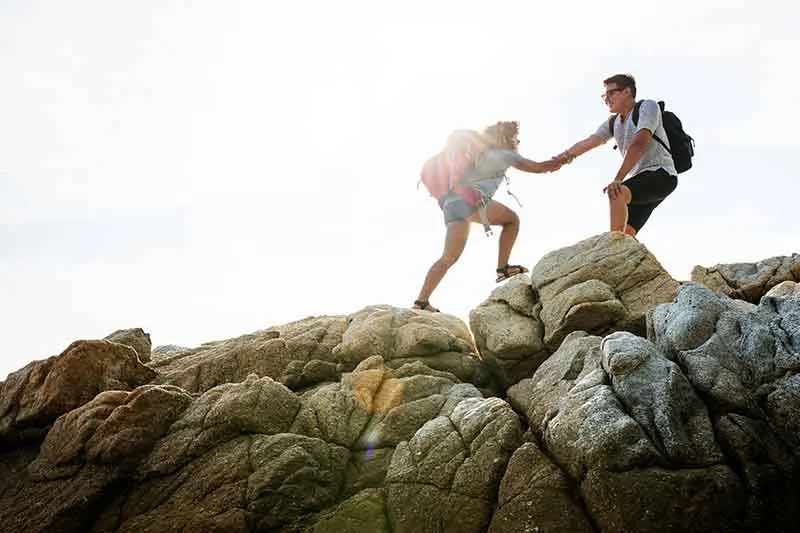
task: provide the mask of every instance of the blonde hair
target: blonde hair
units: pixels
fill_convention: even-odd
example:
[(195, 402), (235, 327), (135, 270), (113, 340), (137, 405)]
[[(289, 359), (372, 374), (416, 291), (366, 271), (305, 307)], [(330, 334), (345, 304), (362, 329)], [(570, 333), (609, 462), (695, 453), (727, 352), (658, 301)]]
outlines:
[(519, 123), (515, 121), (501, 121), (485, 128), (483, 135), (490, 144), (497, 148), (503, 148), (515, 150), (519, 143), (517, 138), (519, 131)]

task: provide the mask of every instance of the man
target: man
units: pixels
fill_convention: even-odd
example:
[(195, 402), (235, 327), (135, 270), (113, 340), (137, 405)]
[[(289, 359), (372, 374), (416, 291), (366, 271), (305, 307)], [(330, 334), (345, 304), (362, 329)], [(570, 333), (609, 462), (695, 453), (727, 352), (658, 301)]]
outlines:
[(595, 133), (574, 145), (554, 158), (562, 164), (568, 163), (580, 155), (607, 142), (612, 136), (612, 120), (613, 124), (613, 135), (623, 157), (622, 164), (613, 179), (604, 190), (609, 199), (610, 217), (610, 230), (622, 232), (634, 236), (641, 230), (653, 211), (677, 187), (677, 174), (671, 154), (653, 137), (655, 136), (668, 147), (669, 142), (663, 126), (660, 108), (654, 100), (643, 100), (640, 105), (637, 125), (633, 123), (632, 115), (636, 102), (636, 87), (634, 77), (624, 74), (617, 74), (604, 81), (605, 92), (602, 97), (613, 116), (602, 123)]

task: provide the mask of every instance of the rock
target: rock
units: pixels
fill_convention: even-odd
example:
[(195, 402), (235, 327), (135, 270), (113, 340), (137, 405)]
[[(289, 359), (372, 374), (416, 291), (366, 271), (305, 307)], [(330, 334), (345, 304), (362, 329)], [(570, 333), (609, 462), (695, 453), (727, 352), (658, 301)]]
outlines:
[(522, 531), (539, 531), (590, 532), (594, 531), (589, 518), (579, 504), (572, 497), (570, 484), (566, 475), (543, 454), (534, 442), (526, 442), (514, 452), (501, 483), (497, 510), (494, 515), (488, 533), (516, 533)]
[(715, 428), (719, 442), (724, 443), (732, 463), (737, 466), (736, 470), (747, 490), (746, 512), (743, 517), (744, 531), (797, 531), (798, 518), (796, 510), (800, 504), (800, 498), (795, 481), (797, 474), (797, 446), (793, 452), (767, 423), (734, 413), (717, 417)]
[(714, 432), (707, 409), (678, 365), (662, 356), (653, 343), (627, 332), (616, 332), (604, 338), (600, 347), (603, 354), (602, 365), (611, 382), (614, 392), (630, 415), (647, 433), (651, 441), (671, 463), (697, 467), (709, 466), (722, 462), (724, 458), (715, 440)]
[[(115, 390), (103, 392), (84, 405), (58, 418), (35, 458), (23, 472), (18, 472), (12, 491), (0, 484), (0, 521), (4, 526), (26, 531), (88, 531), (117, 488), (129, 480), (139, 460), (147, 455), (153, 444), (167, 429), (170, 423), (191, 400), (185, 392), (172, 388), (142, 386), (132, 392)], [(0, 464), (7, 458), (0, 456)]]
[[(778, 380), (770, 387), (764, 389), (768, 392), (764, 406), (768, 420), (776, 427), (784, 429), (782, 436), (794, 446), (800, 448), (800, 409), (800, 374), (796, 373)], [(784, 471), (790, 471), (789, 465), (782, 465)]]
[(397, 446), (386, 476), (388, 511), (393, 530), (423, 532), (443, 531), (474, 532), (485, 531), (490, 522), (496, 492), (510, 455), (520, 442), (520, 425), (517, 417), (507, 404), (498, 398), (467, 398), (458, 403), (449, 416), (440, 416), (428, 422), (408, 441)]
[(788, 280), (777, 284), (770, 289), (765, 295), (769, 297), (789, 297), (800, 298), (800, 283)]
[(447, 372), (464, 382), (472, 383), (483, 390), (495, 387), (487, 367), (477, 356), (477, 351), (469, 330), (459, 318), (443, 313), (435, 313), (383, 306), (370, 306), (348, 317), (348, 326), (339, 345), (333, 351), (334, 358), (347, 366), (353, 366), (374, 355), (380, 355), (389, 366), (396, 368), (409, 362), (420, 361), (430, 368)]
[[(201, 393), (222, 384), (244, 381), (250, 373), (260, 377), (268, 377), (288, 383), (298, 383), (306, 386), (310, 384), (309, 374), (302, 374), (306, 364), (315, 361), (338, 363), (332, 352), (333, 348), (340, 344), (347, 325), (346, 316), (312, 317), (227, 340), (207, 343), (195, 348), (169, 352), (156, 357), (149, 366), (159, 372), (159, 376), (155, 383), (175, 385), (193, 393)], [(301, 372), (297, 377), (293, 372)]]
[(290, 361), (287, 365), (279, 380), (292, 390), (299, 390), (311, 387), (321, 383), (338, 381), (344, 369), (344, 365), (316, 359), (313, 359), (307, 362), (301, 361)]
[(151, 343), (150, 335), (140, 328), (133, 328), (131, 329), (118, 330), (104, 338), (105, 340), (129, 346), (135, 350), (141, 362), (146, 363), (150, 361), (152, 344)]
[(800, 517), (790, 509), (797, 509), (798, 450), (800, 441), (800, 377), (800, 298), (764, 296), (758, 306), (729, 298), (699, 284), (687, 284), (681, 288), (675, 301), (658, 307), (653, 314), (653, 335), (660, 350), (679, 365), (692, 385), (704, 399), (712, 417), (717, 441), (728, 457), (724, 461), (736, 469), (746, 488), (747, 512), (743, 519), (746, 530), (781, 531), (795, 530)]
[(349, 455), (347, 450), (310, 437), (282, 433), (274, 435), (241, 434), (197, 457), (174, 473), (146, 478), (114, 502), (98, 520), (94, 530), (127, 532), (148, 531), (252, 531), (281, 530), (301, 517), (334, 504), (342, 484)]
[(164, 356), (185, 350), (187, 350), (190, 348), (172, 344), (162, 345), (156, 347), (151, 350), (151, 358), (155, 359)]
[(581, 481), (587, 472), (592, 470), (627, 471), (644, 464), (666, 464), (664, 458), (639, 423), (627, 413), (625, 406), (617, 396), (602, 366), (601, 338), (575, 331), (565, 339), (558, 351), (542, 364), (532, 378), (526, 379), (509, 389), (509, 402), (520, 412), (525, 413), (530, 429), (541, 443), (546, 453), (576, 482)]
[[(452, 415), (464, 420), (468, 413), (465, 402), (484, 399), (474, 385), (461, 383), (451, 374), (429, 368), (418, 360), (392, 370), (379, 355), (361, 362), (352, 372), (343, 374), (341, 383), (325, 384), (300, 396), (271, 378), (252, 375), (242, 382), (220, 385), (199, 396), (171, 425), (136, 471), (139, 482), (103, 514), (99, 521), (104, 528), (128, 531), (151, 528), (166, 530), (244, 530), (248, 527), (287, 530), (315, 528), (319, 531), (353, 521), (356, 510), (372, 509), (362, 520), (380, 529), (389, 515), (384, 491), (363, 491), (383, 487), (395, 448), (413, 438), (428, 421)], [(516, 416), (505, 403), (495, 397), (495, 409), (468, 425), (462, 421), (463, 432), (479, 431), (472, 458), (463, 469), (465, 476), (471, 472), (503, 472), (494, 462), (492, 437), (503, 424), (490, 421), (496, 411), (498, 420), (519, 424)], [(267, 456), (259, 460), (263, 446)], [(186, 507), (187, 498), (195, 504)]]
[(735, 473), (728, 466), (718, 465), (704, 469), (668, 470), (656, 467), (620, 472), (593, 471), (588, 473), (581, 487), (588, 508), (600, 531), (627, 532), (680, 531), (691, 532), (720, 531), (731, 532), (745, 532), (743, 527), (746, 504), (744, 491)]
[[(794, 530), (800, 516), (796, 513), (798, 457), (797, 427), (798, 397), (795, 327), (787, 324), (800, 324), (795, 312), (800, 300), (793, 298), (764, 298), (760, 307), (726, 298), (698, 284), (683, 285), (674, 302), (657, 306), (653, 314), (652, 341), (624, 332), (616, 332), (602, 338), (577, 331), (567, 336), (558, 350), (540, 366), (534, 375), (509, 388), (509, 402), (525, 416), (543, 454), (564, 470), (570, 486), (580, 485), (582, 499), (592, 523), (602, 531), (707, 531)], [(528, 510), (520, 519), (535, 528), (544, 519)]]
[[(0, 523), (5, 531), (23, 531), (33, 533), (70, 532), (78, 532), (90, 531), (97, 516), (107, 503), (110, 492), (118, 481), (118, 474), (115, 468), (110, 466), (96, 466), (83, 469), (73, 476), (63, 479), (33, 482), (25, 473), (18, 474), (9, 490), (0, 493)], [(3, 457), (1, 462), (5, 463), (7, 458)]]
[(291, 428), (293, 432), (321, 438), (356, 451), (369, 452), (395, 446), (404, 440), (410, 439), (429, 420), (450, 412), (459, 401), (468, 398), (481, 398), (480, 392), (472, 385), (459, 383), (454, 376), (432, 370), (419, 363), (408, 364), (396, 370), (391, 369), (379, 355), (362, 362), (351, 374), (344, 376), (342, 382), (322, 387), (306, 398)]
[(718, 264), (712, 267), (695, 266), (691, 273), (691, 280), (704, 285), (714, 291), (720, 292), (732, 298), (742, 299), (755, 304), (772, 288), (785, 281), (800, 282), (800, 254), (795, 253), (790, 256), (777, 256), (754, 263), (744, 263)]
[(42, 532), (245, 531), (444, 531), (501, 533), (523, 531), (797, 531), (800, 520), (800, 303), (788, 281), (754, 303), (728, 297), (697, 283), (676, 284), (636, 240), (608, 233), (544, 258), (530, 277), (516, 275), (469, 314), (476, 340), (458, 317), (372, 305), (347, 316), (313, 317), (193, 348), (153, 350), (153, 360), (144, 365), (134, 347), (110, 341), (77, 341), (60, 356), (33, 363), (0, 383), (0, 522), (4, 530)]
[(460, 319), (445, 314), (421, 312), (387, 306), (370, 306), (348, 317), (313, 317), (224, 341), (208, 343), (196, 348), (169, 353), (155, 359), (149, 365), (160, 373), (155, 383), (176, 385), (188, 391), (201, 393), (223, 383), (243, 381), (249, 374), (271, 377), (298, 391), (327, 382), (338, 381), (343, 372), (352, 371), (361, 361), (378, 354), (392, 367), (397, 368), (407, 363), (419, 360), (429, 367), (446, 371), (485, 390), (493, 390), (494, 383), (485, 364), (478, 357), (469, 331)]
[(169, 428), (169, 433), (161, 439), (141, 468), (140, 475), (147, 477), (174, 472), (194, 459), (201, 456), (209, 450), (243, 434), (274, 434), (286, 432), (295, 418), (300, 408), (300, 400), (292, 391), (268, 377), (260, 378), (252, 373), (245, 381), (238, 383), (226, 383), (209, 390), (195, 400)]
[(153, 379), (156, 374), (141, 363), (134, 349), (124, 345), (101, 340), (87, 341), (74, 341), (62, 354), (43, 361), (33, 362), (22, 369), (9, 375), (6, 381), (0, 384), (0, 442), (5, 438), (11, 438), (11, 433), (31, 428), (45, 428), (51, 425), (59, 416), (85, 404), (101, 392), (109, 390), (130, 390)]
[(721, 410), (739, 410), (760, 417), (762, 398), (780, 378), (800, 372), (800, 300), (793, 298), (766, 298), (757, 306), (722, 296), (699, 284), (687, 284), (681, 288), (675, 302), (657, 307), (653, 315), (653, 327), (656, 345), (670, 358), (680, 365), (694, 387), (707, 396)]
[(325, 514), (317, 520), (313, 527), (309, 528), (309, 533), (360, 533), (364, 532), (377, 533), (391, 533), (391, 530), (385, 508), (385, 498), (383, 489), (364, 489), (343, 502), (330, 512)]
[(129, 470), (136, 466), (141, 458), (148, 454), (157, 440), (165, 434), (172, 423), (191, 402), (191, 398), (186, 392), (174, 387), (146, 385), (131, 391), (109, 391), (101, 393), (85, 405), (59, 417), (42, 445), (39, 455), (29, 468), (34, 480), (53, 479), (72, 476), (87, 463), (106, 464)]
[(590, 238), (568, 247), (548, 253), (533, 268), (531, 274), (532, 284), (538, 292), (542, 307), (540, 317), (544, 325), (544, 343), (551, 352), (557, 349), (563, 339), (572, 331), (582, 331), (602, 335), (619, 330), (627, 330), (641, 335), (645, 333), (646, 314), (658, 304), (672, 301), (679, 285), (664, 269), (653, 255), (634, 238), (614, 231)]
[(529, 277), (523, 274), (512, 277), (509, 281), (494, 290), (488, 299), (470, 312), (470, 323), (481, 358), (485, 361), (503, 390), (524, 378), (529, 377), (549, 354), (545, 349), (543, 343), (544, 327), (539, 318), (541, 307), (532, 288)]

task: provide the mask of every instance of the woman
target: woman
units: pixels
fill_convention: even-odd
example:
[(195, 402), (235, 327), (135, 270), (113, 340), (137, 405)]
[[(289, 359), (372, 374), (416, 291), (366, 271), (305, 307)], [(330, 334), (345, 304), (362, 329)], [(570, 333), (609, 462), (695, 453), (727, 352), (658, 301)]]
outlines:
[(471, 222), (482, 223), (487, 230), (492, 226), (501, 226), (496, 274), (496, 282), (501, 282), (512, 276), (529, 271), (524, 266), (509, 264), (509, 257), (519, 230), (519, 218), (515, 212), (503, 204), (492, 199), (509, 167), (532, 173), (542, 173), (556, 170), (561, 166), (557, 160), (538, 162), (524, 158), (518, 152), (518, 122), (499, 122), (486, 128), (483, 133), (459, 131), (450, 136), (446, 150), (457, 151), (466, 149), (471, 165), (464, 173), (459, 189), (450, 191), (440, 199), (439, 204), (443, 212), (446, 229), (444, 250), (440, 258), (430, 267), (418, 296), (413, 305), (414, 309), (438, 312), (429, 302), (429, 298), (448, 270), (459, 258), (466, 244)]

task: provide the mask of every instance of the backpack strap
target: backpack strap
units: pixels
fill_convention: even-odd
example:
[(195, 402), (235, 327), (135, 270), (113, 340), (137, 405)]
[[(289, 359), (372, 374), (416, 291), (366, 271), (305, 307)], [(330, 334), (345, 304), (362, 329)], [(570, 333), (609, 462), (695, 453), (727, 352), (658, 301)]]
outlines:
[[(635, 104), (632, 115), (633, 122), (635, 126), (638, 125), (639, 111), (642, 101), (637, 101)], [(619, 114), (613, 114), (609, 119), (609, 128), (613, 138), (614, 132), (614, 127), (616, 119)]]
[[(642, 102), (642, 100), (636, 102), (632, 114), (632, 119), (635, 126), (638, 126), (638, 122), (640, 109)], [(671, 151), (661, 139), (653, 133), (653, 138), (671, 155), (673, 155)], [(609, 127), (611, 132), (612, 138), (614, 133), (614, 123), (618, 114), (614, 114), (609, 119)], [(658, 102), (659, 106), (663, 117), (663, 102)], [(614, 149), (618, 148), (615, 144)]]
[(632, 119), (635, 126), (638, 126), (639, 113), (640, 107), (642, 103), (642, 100), (636, 102), (632, 113)]
[[(640, 99), (635, 105), (632, 116), (633, 122), (635, 126), (638, 125), (639, 113), (639, 109), (641, 105), (642, 101)], [(672, 154), (670, 148), (668, 148), (665, 142), (661, 140), (658, 136), (653, 133), (653, 137), (671, 156)], [(663, 118), (664, 102), (658, 102), (660, 111)]]
[(653, 135), (653, 139), (659, 143), (671, 156), (672, 154), (670, 148), (666, 146), (666, 145), (659, 137), (654, 134)]

